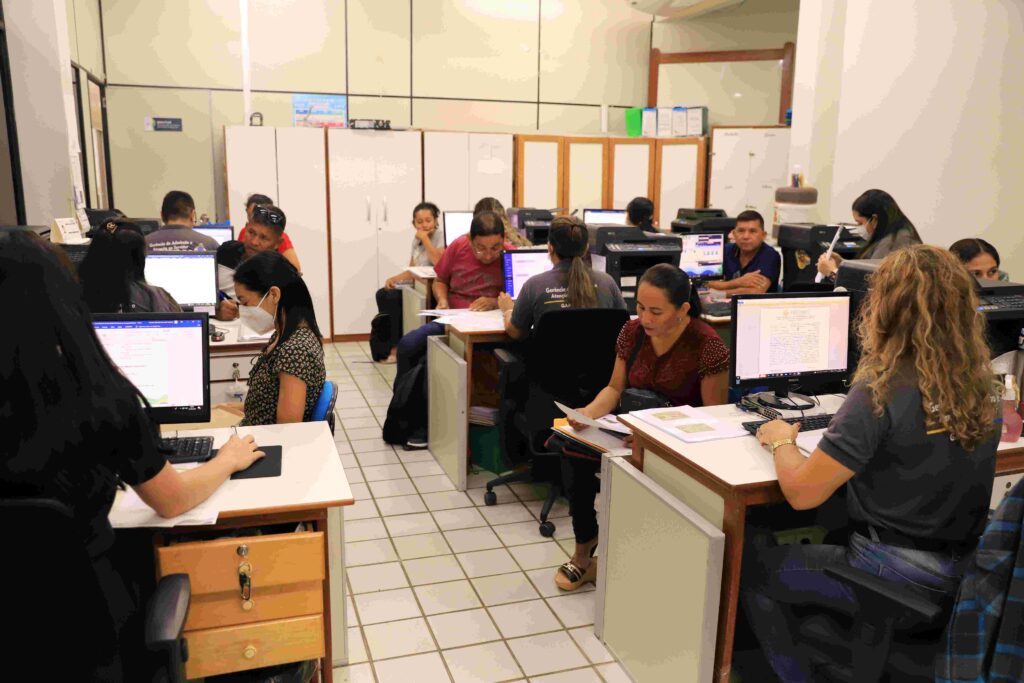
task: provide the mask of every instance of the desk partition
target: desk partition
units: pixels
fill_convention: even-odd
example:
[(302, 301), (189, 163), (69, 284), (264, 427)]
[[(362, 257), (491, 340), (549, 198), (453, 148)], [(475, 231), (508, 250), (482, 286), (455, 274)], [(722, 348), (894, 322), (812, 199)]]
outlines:
[(429, 336), (427, 350), (428, 386), (428, 443), (430, 451), (458, 490), (465, 491), (467, 486), (468, 416), (467, 404), (468, 366), (462, 354), (449, 347), (447, 335)]

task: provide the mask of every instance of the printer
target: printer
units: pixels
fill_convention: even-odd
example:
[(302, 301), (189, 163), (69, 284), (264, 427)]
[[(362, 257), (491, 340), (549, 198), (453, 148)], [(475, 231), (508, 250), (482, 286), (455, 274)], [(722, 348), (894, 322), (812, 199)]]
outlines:
[(554, 218), (552, 211), (544, 209), (527, 208), (510, 208), (507, 212), (511, 225), (524, 233), (529, 241), (534, 244), (546, 244), (551, 225)]
[(736, 219), (727, 217), (724, 210), (712, 208), (679, 208), (677, 212), (676, 219), (671, 222), (671, 232), (676, 233), (731, 231), (736, 225)]
[(591, 262), (594, 269), (607, 273), (619, 287), (630, 313), (636, 313), (636, 290), (640, 278), (647, 269), (659, 263), (668, 263), (679, 266), (682, 249), (680, 238), (674, 236), (646, 232), (637, 227), (612, 224), (587, 224)]
[(866, 245), (866, 240), (854, 233), (851, 226), (836, 224), (829, 225), (805, 223), (787, 223), (779, 226), (778, 244), (782, 251), (783, 263), (783, 289), (788, 290), (792, 285), (800, 283), (813, 283), (816, 275), (818, 258), (827, 251), (837, 230), (843, 231), (832, 251), (845, 259), (853, 257)]

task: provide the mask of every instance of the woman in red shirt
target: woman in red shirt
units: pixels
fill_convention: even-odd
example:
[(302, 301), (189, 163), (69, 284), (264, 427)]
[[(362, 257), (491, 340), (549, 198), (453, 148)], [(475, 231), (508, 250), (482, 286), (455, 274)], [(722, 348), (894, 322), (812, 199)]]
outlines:
[[(727, 403), (729, 353), (723, 342), (711, 327), (700, 319), (701, 312), (699, 298), (686, 273), (669, 264), (659, 264), (647, 270), (641, 279), (637, 292), (637, 318), (625, 324), (617, 341), (616, 360), (609, 383), (590, 404), (580, 410), (584, 415), (596, 419), (617, 409), (622, 394), (628, 387), (655, 391), (673, 405), (706, 406)], [(574, 474), (569, 493), (576, 547), (573, 558), (556, 571), (555, 582), (562, 590), (575, 590), (585, 583), (596, 581), (597, 563), (591, 556), (597, 544), (598, 529), (594, 501), (600, 483), (595, 476), (599, 468), (598, 462), (575, 458), (569, 460)], [(576, 429), (586, 428), (574, 423)]]
[[(247, 224), (242, 229), (236, 239), (245, 245), (247, 236), (247, 230), (251, 227), (253, 211), (256, 206), (264, 206), (273, 205), (273, 201), (269, 196), (258, 194), (252, 194), (246, 201), (246, 206)], [(297, 253), (291, 240), (287, 233), (282, 232), (280, 239), (276, 247), (276, 251), (284, 256), (295, 268), (298, 272), (302, 272)]]

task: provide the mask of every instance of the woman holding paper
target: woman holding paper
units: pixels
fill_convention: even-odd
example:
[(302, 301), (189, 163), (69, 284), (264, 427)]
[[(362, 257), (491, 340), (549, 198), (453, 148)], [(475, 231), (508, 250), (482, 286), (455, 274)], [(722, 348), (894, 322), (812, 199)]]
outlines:
[[(897, 250), (923, 243), (914, 226), (902, 211), (892, 196), (882, 190), (871, 189), (866, 191), (853, 202), (852, 213), (855, 222), (864, 228), (869, 237), (868, 242), (857, 255), (857, 259), (880, 259)], [(836, 253), (826, 253), (819, 257), (817, 267), (820, 274), (829, 279), (834, 278), (843, 259)]]
[[(671, 405), (707, 406), (725, 404), (728, 399), (728, 377), (729, 353), (723, 342), (709, 325), (700, 320), (700, 302), (688, 276), (676, 266), (661, 263), (647, 270), (641, 278), (637, 291), (637, 319), (626, 323), (618, 338), (616, 360), (609, 383), (590, 404), (578, 410), (592, 420), (617, 410), (623, 392), (629, 389), (638, 389), (656, 393)], [(592, 556), (596, 547), (598, 531), (594, 500), (599, 488), (596, 476), (600, 463), (579, 459), (570, 459), (574, 477), (569, 492), (576, 547), (572, 559), (557, 570), (554, 582), (563, 590), (575, 590), (586, 583), (596, 581), (597, 563)], [(575, 429), (587, 429), (586, 425), (570, 421)]]
[(996, 425), (998, 392), (989, 363), (990, 355), (973, 279), (954, 255), (937, 247), (918, 245), (890, 254), (876, 271), (857, 328), (863, 350), (850, 392), (813, 453), (805, 458), (794, 444), (798, 428), (778, 420), (761, 425), (757, 437), (770, 450), (782, 491), (792, 508), (816, 509), (845, 483), (851, 533), (848, 545), (793, 545), (758, 549), (746, 557), (742, 575), (746, 611), (775, 672), (784, 681), (810, 681), (809, 663), (790, 635), (795, 624), (789, 606), (804, 603), (857, 607), (851, 587), (824, 574), (823, 567), (842, 562), (890, 581), (938, 605), (954, 597), (965, 565), (986, 522), (993, 484), (996, 449), (1001, 429)]

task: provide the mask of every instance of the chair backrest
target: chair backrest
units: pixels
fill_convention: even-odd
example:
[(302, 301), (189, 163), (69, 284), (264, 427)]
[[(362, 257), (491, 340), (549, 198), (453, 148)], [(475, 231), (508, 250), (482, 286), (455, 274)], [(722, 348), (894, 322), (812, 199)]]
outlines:
[(336, 383), (332, 381), (325, 381), (322, 390), (314, 407), (310, 421), (314, 422), (319, 421), (327, 421), (333, 435), (335, 427), (334, 420), (334, 410), (337, 399), (338, 391)]

